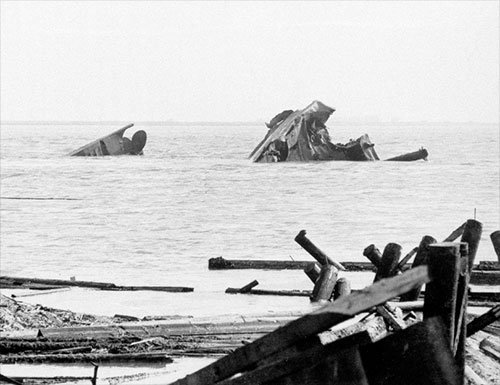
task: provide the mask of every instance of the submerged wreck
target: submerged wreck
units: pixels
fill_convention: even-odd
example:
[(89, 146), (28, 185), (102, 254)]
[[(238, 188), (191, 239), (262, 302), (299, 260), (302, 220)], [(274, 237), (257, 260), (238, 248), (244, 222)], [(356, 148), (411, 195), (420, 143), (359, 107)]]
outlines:
[(123, 136), (125, 131), (135, 124), (129, 124), (124, 127), (108, 135), (87, 144), (71, 152), (68, 156), (95, 156), (118, 155), (143, 155), (143, 149), (146, 143), (147, 135), (145, 131), (141, 130), (138, 131), (133, 135), (131, 140), (128, 138)]
[[(355, 140), (351, 140), (345, 144), (338, 143), (334, 144), (331, 140), (328, 130), (325, 124), (335, 110), (319, 101), (314, 101), (301, 111), (286, 110), (278, 114), (266, 125), (269, 129), (265, 137), (252, 152), (249, 157), (254, 162), (310, 161), (321, 160), (375, 161), (380, 160), (367, 133)], [(428, 152), (423, 148), (415, 152), (388, 159), (394, 161), (410, 161), (424, 159), (428, 156)]]

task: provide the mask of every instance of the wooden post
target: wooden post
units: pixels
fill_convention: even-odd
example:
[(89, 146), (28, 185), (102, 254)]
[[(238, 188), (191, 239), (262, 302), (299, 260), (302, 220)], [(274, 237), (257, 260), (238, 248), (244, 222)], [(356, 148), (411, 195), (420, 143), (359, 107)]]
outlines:
[[(420, 243), (413, 263), (412, 268), (422, 265), (426, 264), (428, 259), (429, 253), (429, 246), (437, 242), (433, 237), (427, 235), (422, 238)], [(412, 290), (407, 293), (403, 294), (400, 299), (405, 302), (408, 301), (416, 301), (420, 294), (422, 287), (418, 287)]]
[(93, 385), (97, 385), (97, 376), (99, 365), (93, 362), (90, 363), (94, 366), (93, 378), (91, 380), (91, 384)]
[(456, 301), (457, 295), (458, 277), (460, 269), (460, 244), (456, 243), (438, 243), (429, 246), (428, 268), (432, 281), (427, 284), (424, 303), (424, 320), (432, 317), (439, 316), (443, 318), (449, 344), (450, 350), (454, 349), (453, 348), (455, 336), (454, 333), (455, 327)]
[(490, 234), (490, 238), (493, 244), (494, 249), (496, 254), (497, 254), (498, 261), (500, 262), (500, 230), (497, 230)]
[(335, 266), (339, 270), (347, 270), (341, 264), (335, 261), (330, 258), (322, 251), (309, 240), (306, 236), (306, 230), (301, 230), (295, 238), (295, 241), (302, 247), (322, 265), (329, 264)]
[(320, 275), (321, 268), (317, 263), (311, 262), (304, 269), (304, 271), (309, 278), (314, 284), (316, 282)]
[(325, 301), (329, 301), (332, 296), (336, 281), (338, 271), (333, 265), (322, 265), (320, 275), (316, 282), (314, 286), (313, 292), (311, 296), (311, 301), (314, 302)]
[(371, 261), (374, 266), (378, 268), (380, 266), (382, 259), (382, 255), (378, 249), (374, 244), (371, 244), (364, 249), (363, 254), (365, 256)]
[(334, 288), (333, 297), (334, 301), (340, 297), (348, 295), (351, 293), (351, 286), (350, 281), (343, 277), (338, 279), (337, 280), (337, 281)]
[(390, 243), (386, 245), (383, 253), (381, 263), (377, 270), (374, 281), (375, 282), (383, 278), (387, 278), (391, 276), (395, 275), (395, 269), (398, 264), (401, 253), (402, 247), (398, 244), (394, 243)]
[(466, 221), (466, 224), (461, 238), (461, 242), (465, 242), (468, 243), (468, 254), (469, 266), (468, 270), (470, 271), (472, 270), (474, 261), (478, 247), (481, 238), (482, 230), (482, 224), (476, 220), (470, 219)]

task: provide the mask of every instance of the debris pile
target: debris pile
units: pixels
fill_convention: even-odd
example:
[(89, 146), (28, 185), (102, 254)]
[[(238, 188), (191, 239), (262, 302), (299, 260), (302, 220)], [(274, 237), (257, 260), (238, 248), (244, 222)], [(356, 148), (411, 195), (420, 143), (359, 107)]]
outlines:
[[(249, 157), (254, 162), (312, 161), (340, 160), (357, 161), (374, 161), (379, 159), (373, 144), (366, 133), (356, 140), (352, 139), (346, 144), (332, 142), (326, 123), (330, 116), (335, 110), (319, 101), (313, 101), (310, 105), (299, 111), (286, 110), (278, 114), (266, 125), (269, 129), (264, 138), (251, 153)], [(427, 158), (428, 152), (423, 148), (415, 152), (388, 159), (392, 161), (412, 161)]]

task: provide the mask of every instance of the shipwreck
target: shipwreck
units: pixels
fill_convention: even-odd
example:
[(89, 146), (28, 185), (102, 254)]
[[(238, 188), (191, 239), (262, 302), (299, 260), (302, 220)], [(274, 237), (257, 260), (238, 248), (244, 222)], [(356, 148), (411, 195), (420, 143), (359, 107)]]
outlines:
[(119, 155), (143, 155), (143, 149), (146, 143), (147, 135), (145, 131), (141, 130), (135, 132), (131, 139), (123, 136), (126, 130), (134, 126), (134, 124), (129, 124), (115, 131), (108, 135), (91, 142), (69, 153), (69, 156), (96, 156)]
[[(332, 142), (326, 123), (330, 116), (336, 110), (318, 101), (314, 101), (303, 110), (285, 110), (277, 115), (266, 125), (269, 129), (264, 138), (251, 153), (249, 157), (253, 162), (311, 161), (343, 160), (354, 161), (371, 161), (380, 160), (368, 135), (364, 134), (356, 140), (351, 139), (348, 143), (342, 144)], [(422, 147), (420, 150), (388, 159), (392, 161), (412, 161), (427, 158), (428, 152)]]

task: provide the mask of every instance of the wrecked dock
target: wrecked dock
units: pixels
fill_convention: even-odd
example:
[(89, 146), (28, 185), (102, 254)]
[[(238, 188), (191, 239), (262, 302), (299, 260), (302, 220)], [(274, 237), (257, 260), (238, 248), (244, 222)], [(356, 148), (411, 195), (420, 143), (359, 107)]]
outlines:
[[(1, 319), (41, 314), (42, 322), (35, 326), (21, 323), (10, 331), (3, 325), (0, 334), (0, 363), (86, 363), (98, 366), (105, 363), (142, 362), (168, 364), (184, 357), (210, 357), (216, 361), (174, 382), (175, 385), (190, 384), (333, 384), (337, 383), (362, 384), (463, 384), (465, 379), (472, 384), (493, 383), (500, 375), (500, 307), (497, 292), (477, 292), (470, 288), (472, 272), (480, 266), (486, 271), (495, 271), (497, 263), (493, 261), (474, 263), (483, 225), (475, 220), (468, 220), (441, 243), (427, 235), (404, 256), (401, 245), (389, 242), (381, 252), (373, 245), (366, 247), (362, 253), (371, 262), (361, 263), (367, 274), (372, 274), (373, 284), (363, 289), (353, 288), (344, 274), (350, 271), (350, 263), (337, 260), (323, 251), (302, 230), (294, 240), (315, 259), (301, 266), (311, 282), (311, 291), (291, 291), (290, 295), (309, 297), (305, 301), (316, 304), (311, 311), (269, 312), (264, 314), (232, 315), (205, 317), (173, 316), (137, 318), (125, 315), (103, 318), (68, 313), (33, 305), (26, 305), (14, 298), (1, 297)], [(228, 288), (226, 294), (257, 295), (257, 279), (239, 288)], [(17, 278), (18, 284), (34, 284), (42, 292), (40, 285), (68, 284), (65, 280), (40, 281)], [(113, 290), (114, 284), (99, 282), (71, 281), (77, 286), (81, 283), (103, 290)], [(467, 310), (476, 305), (487, 308), (474, 316)]]
[[(355, 140), (351, 139), (348, 143), (333, 143), (328, 130), (325, 124), (335, 110), (319, 101), (314, 101), (303, 110), (285, 110), (278, 114), (266, 125), (269, 129), (264, 138), (250, 154), (249, 159), (255, 162), (312, 161), (342, 160), (353, 161), (374, 161), (380, 159), (367, 133)], [(418, 151), (387, 159), (389, 161), (413, 161), (422, 159), (427, 160), (428, 151), (422, 148)]]

